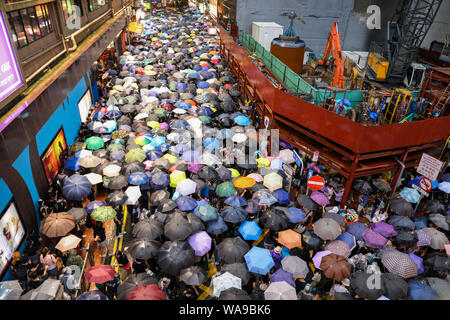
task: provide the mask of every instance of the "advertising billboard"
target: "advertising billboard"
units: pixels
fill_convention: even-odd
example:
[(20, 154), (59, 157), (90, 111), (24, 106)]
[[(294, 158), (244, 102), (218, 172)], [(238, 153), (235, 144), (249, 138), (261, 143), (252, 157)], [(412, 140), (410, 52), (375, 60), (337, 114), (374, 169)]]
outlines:
[(18, 62), (16, 58), (14, 49), (8, 32), (8, 28), (4, 17), (4, 13), (0, 11), (0, 107), (7, 103), (11, 99), (15, 96), (12, 95), (19, 89), (24, 87), (24, 82)]
[(48, 147), (47, 150), (41, 158), (49, 185), (56, 175), (60, 167), (64, 164), (61, 158), (61, 154), (67, 147), (67, 146), (64, 134), (62, 127)]
[(25, 236), (25, 230), (20, 218), (14, 202), (11, 202), (7, 207), (5, 211), (0, 217), (0, 276), (3, 276), (6, 270), (14, 252), (17, 251), (21, 243)]

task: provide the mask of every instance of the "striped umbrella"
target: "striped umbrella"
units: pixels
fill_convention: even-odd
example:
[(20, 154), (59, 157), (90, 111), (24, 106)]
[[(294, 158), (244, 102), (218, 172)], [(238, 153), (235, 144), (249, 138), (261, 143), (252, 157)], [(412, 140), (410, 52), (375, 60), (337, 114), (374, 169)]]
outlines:
[(431, 245), (431, 241), (432, 239), (430, 235), (421, 229), (417, 230), (415, 230), (418, 239), (417, 246), (427, 246)]
[(324, 249), (328, 251), (330, 251), (335, 254), (340, 255), (344, 257), (348, 257), (349, 256), (351, 251), (347, 243), (344, 242), (340, 240), (333, 240), (326, 244)]

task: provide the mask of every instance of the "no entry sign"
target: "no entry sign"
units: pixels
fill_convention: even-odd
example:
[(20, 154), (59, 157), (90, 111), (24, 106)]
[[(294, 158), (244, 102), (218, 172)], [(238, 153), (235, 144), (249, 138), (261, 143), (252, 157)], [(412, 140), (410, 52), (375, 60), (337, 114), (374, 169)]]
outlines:
[(419, 180), (419, 184), (420, 188), (427, 192), (431, 191), (432, 189), (432, 181), (429, 179), (425, 177), (424, 177)]
[(319, 176), (312, 176), (307, 182), (307, 186), (312, 190), (319, 190), (323, 188), (325, 184), (325, 182), (323, 178)]

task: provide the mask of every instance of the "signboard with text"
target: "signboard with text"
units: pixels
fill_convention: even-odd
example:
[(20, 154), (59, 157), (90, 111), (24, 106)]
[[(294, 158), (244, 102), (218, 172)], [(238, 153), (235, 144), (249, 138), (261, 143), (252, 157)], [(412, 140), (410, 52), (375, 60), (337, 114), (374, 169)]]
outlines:
[(438, 177), (443, 165), (443, 162), (425, 153), (423, 153), (419, 165), (416, 172), (432, 180), (433, 181), (437, 180)]
[(0, 107), (6, 104), (18, 94), (20, 93), (18, 89), (24, 88), (25, 84), (24, 80), (23, 80), (19, 64), (16, 57), (13, 44), (9, 35), (8, 28), (4, 17), (4, 13), (0, 11)]
[(138, 24), (135, 22), (131, 22), (129, 25), (129, 31), (132, 32), (137, 33), (141, 33), (143, 30), (143, 25), (139, 24)]

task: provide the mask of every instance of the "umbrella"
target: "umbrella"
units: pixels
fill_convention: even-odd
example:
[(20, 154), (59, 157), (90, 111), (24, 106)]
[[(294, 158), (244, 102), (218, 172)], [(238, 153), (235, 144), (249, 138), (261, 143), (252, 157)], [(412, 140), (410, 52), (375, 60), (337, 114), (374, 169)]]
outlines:
[(390, 186), (386, 181), (381, 179), (378, 179), (373, 181), (373, 185), (379, 190), (386, 193), (391, 191), (391, 187)]
[(318, 237), (311, 231), (305, 231), (302, 235), (302, 242), (304, 243), (304, 247), (313, 250), (318, 250), (322, 247), (323, 243), (323, 240)]
[(118, 206), (122, 205), (127, 201), (128, 197), (125, 193), (120, 191), (117, 191), (109, 194), (108, 195), (105, 200), (108, 205), (114, 206)]
[(321, 206), (325, 206), (329, 204), (330, 204), (329, 200), (325, 194), (321, 192), (317, 191), (313, 191), (310, 196), (311, 199), (316, 203)]
[[(384, 292), (384, 286), (382, 281), (376, 282), (376, 280), (374, 284), (373, 278), (374, 274), (370, 273), (367, 273), (363, 271), (359, 270), (359, 271), (352, 273), (350, 277), (350, 287), (355, 294), (364, 299), (375, 300), (382, 296)], [(375, 285), (379, 283), (379, 286)]]
[(281, 282), (272, 282), (264, 292), (264, 296), (265, 300), (298, 300), (295, 288), (291, 286), (288, 282), (284, 281), (279, 281)]
[(363, 238), (366, 243), (367, 247), (372, 248), (377, 248), (381, 249), (385, 247), (388, 243), (388, 239), (387, 239), (380, 234), (376, 232), (371, 229), (366, 229), (363, 234)]
[(447, 281), (443, 279), (432, 277), (427, 277), (426, 279), (431, 288), (436, 292), (440, 299), (441, 300), (450, 300), (450, 283)]
[(220, 215), (223, 217), (224, 221), (232, 223), (237, 223), (241, 222), (245, 220), (247, 216), (247, 211), (240, 207), (236, 207), (228, 206), (220, 210)]
[(68, 178), (64, 182), (63, 189), (63, 193), (67, 200), (81, 200), (87, 196), (91, 191), (91, 184), (88, 179), (84, 176), (77, 174), (75, 174)]
[(129, 163), (130, 162), (136, 161), (141, 162), (145, 160), (146, 159), (146, 155), (145, 151), (139, 148), (135, 148), (127, 152), (125, 156), (125, 162)]
[(274, 191), (283, 187), (283, 178), (278, 174), (273, 172), (269, 174), (265, 176), (264, 175), (264, 180), (263, 185), (269, 189), (270, 191)]
[[(259, 175), (261, 174), (256, 173), (252, 173), (248, 175), (247, 174), (246, 178), (250, 178), (254, 180), (255, 182), (262, 183), (264, 180), (263, 176)], [(254, 185), (253, 181), (252, 183), (252, 187)], [(250, 180), (246, 180), (246, 181), (250, 182)], [(237, 179), (238, 180), (241, 178)]]
[(402, 198), (411, 203), (417, 203), (421, 197), (419, 192), (415, 189), (411, 188), (407, 188), (405, 187), (399, 194)]
[(89, 173), (84, 175), (89, 181), (92, 185), (98, 184), (103, 182), (102, 176), (98, 174), (94, 173)]
[(278, 234), (278, 237), (277, 241), (289, 249), (296, 247), (300, 247), (301, 245), (301, 234), (298, 233), (293, 230), (289, 229), (289, 230), (280, 231)]
[(442, 229), (446, 231), (450, 231), (449, 227), (449, 223), (447, 222), (447, 218), (441, 214), (429, 214), (428, 217), (435, 225)]
[(261, 222), (264, 227), (274, 231), (278, 231), (286, 228), (288, 224), (288, 218), (284, 215), (282, 211), (273, 208), (269, 211), (265, 211), (261, 216)]
[(304, 221), (306, 217), (306, 213), (302, 210), (298, 208), (294, 207), (289, 207), (287, 211), (284, 211), (286, 216), (288, 217), (290, 223), (297, 223), (302, 222)]
[(45, 235), (50, 238), (65, 236), (71, 230), (75, 227), (75, 218), (67, 213), (63, 212), (57, 213), (52, 213), (45, 217), (41, 222), (40, 231)]
[(194, 250), (196, 256), (202, 256), (206, 254), (211, 248), (212, 239), (211, 238), (205, 231), (200, 231), (187, 238), (188, 242)]
[(86, 139), (86, 145), (87, 149), (93, 150), (97, 150), (104, 147), (104, 140), (99, 137), (93, 136)]
[(195, 286), (199, 286), (204, 283), (207, 279), (208, 278), (207, 274), (205, 270), (199, 266), (193, 266), (181, 270), (180, 273), (180, 279), (188, 285)]
[(204, 204), (197, 207), (194, 212), (195, 215), (205, 222), (216, 220), (218, 216), (217, 217), (217, 212), (218, 210), (212, 206), (208, 204)]
[(351, 266), (344, 257), (331, 253), (322, 257), (320, 268), (323, 272), (326, 277), (337, 281), (341, 281), (349, 277), (351, 272)]
[(389, 218), (388, 221), (395, 229), (398, 232), (406, 230), (407, 231), (416, 229), (415, 228), (415, 223), (409, 218), (405, 216), (400, 216), (394, 215)]
[(241, 289), (238, 289), (234, 287), (231, 288), (226, 290), (221, 291), (220, 296), (218, 300), (251, 300), (251, 299), (247, 292)]
[(63, 237), (57, 244), (55, 247), (57, 249), (62, 252), (63, 252), (76, 248), (82, 239), (74, 235), (70, 235)]
[(204, 166), (198, 171), (198, 175), (201, 179), (208, 180), (217, 180), (218, 176), (217, 172), (212, 167), (208, 166)]
[(133, 185), (141, 185), (145, 184), (149, 182), (149, 176), (142, 172), (132, 172), (128, 178), (128, 183), (132, 184)]
[(309, 273), (309, 269), (307, 263), (303, 260), (297, 256), (285, 256), (281, 262), (282, 268), (286, 271), (290, 273), (295, 277), (293, 278), (299, 278), (304, 279), (307, 275)]
[(278, 189), (271, 193), (277, 199), (278, 203), (282, 205), (286, 205), (290, 203), (290, 194), (286, 191), (283, 189)]
[[(186, 173), (182, 171), (178, 170), (174, 170), (170, 175), (170, 187), (172, 187), (176, 188), (179, 182), (186, 180)], [(185, 190), (182, 189), (185, 194), (182, 195), (186, 195), (191, 194)], [(189, 191), (191, 190), (186, 190)], [(194, 190), (195, 192), (195, 189)]]
[(369, 183), (370, 182), (368, 182), (364, 180), (358, 180), (353, 186), (353, 188), (359, 192), (364, 194), (368, 194), (373, 193), (373, 190)]
[(197, 206), (197, 201), (190, 197), (186, 196), (179, 196), (175, 201), (178, 207), (181, 211), (193, 211)]
[(254, 221), (244, 221), (238, 229), (244, 240), (258, 240), (262, 233), (262, 231), (258, 224)]
[(448, 194), (450, 193), (450, 182), (442, 182), (438, 185), (438, 189)]
[(195, 255), (194, 251), (189, 244), (185, 241), (175, 240), (177, 241), (168, 241), (164, 242), (159, 251), (158, 256), (158, 264), (162, 271), (171, 275), (175, 276), (179, 274), (181, 270), (189, 267), (194, 264), (194, 259)]
[(22, 288), (18, 280), (12, 280), (10, 281), (6, 281), (0, 282), (0, 300), (19, 300), (20, 297), (24, 290)]
[(363, 235), (364, 233), (368, 228), (365, 224), (358, 222), (353, 222), (347, 226), (346, 231), (347, 232), (355, 236), (356, 240), (359, 241), (364, 241)]
[(258, 205), (269, 205), (269, 206), (277, 202), (277, 199), (271, 194), (269, 190), (265, 189), (263, 189), (256, 191), (253, 195), (253, 199), (257, 199), (258, 201)]
[(425, 229), (420, 229), (431, 237), (431, 248), (435, 249), (436, 250), (444, 250), (446, 244), (450, 244), (448, 239), (444, 233), (433, 228), (423, 228)]
[[(181, 195), (186, 196), (195, 193), (197, 188), (197, 183), (190, 179), (185, 179), (183, 180), (178, 182), (177, 186), (176, 187), (176, 192), (180, 193)], [(175, 170), (174, 172), (178, 171), (179, 170)], [(184, 177), (186, 177), (185, 174)]]
[(206, 230), (210, 233), (216, 235), (222, 234), (224, 232), (228, 230), (228, 227), (221, 216), (218, 216), (216, 220), (210, 221), (207, 223)]
[(80, 158), (78, 157), (71, 157), (66, 160), (64, 167), (65, 168), (69, 170), (76, 171), (80, 169), (80, 165), (79, 162)]
[(224, 264), (221, 269), (222, 272), (228, 272), (242, 280), (242, 285), (247, 285), (248, 282), (250, 278), (250, 276), (246, 263), (233, 263), (229, 264)]
[(222, 291), (229, 289), (233, 287), (239, 289), (241, 289), (242, 285), (242, 280), (238, 277), (235, 276), (228, 272), (226, 272), (212, 279), (212, 283), (214, 290), (213, 292), (214, 296), (219, 297)]
[(232, 174), (230, 170), (223, 166), (220, 166), (220, 167), (216, 169), (217, 173), (220, 178), (220, 179), (225, 180), (231, 180), (232, 178)]
[(349, 246), (351, 252), (356, 246), (356, 240), (355, 236), (347, 232), (344, 233), (340, 234), (336, 239), (336, 240), (340, 240), (344, 242)]
[(226, 238), (218, 244), (217, 248), (219, 257), (227, 263), (244, 262), (244, 256), (249, 250), (249, 245), (239, 237), (233, 238)]
[(320, 265), (322, 261), (322, 258), (327, 255), (332, 254), (332, 252), (330, 251), (324, 250), (326, 251), (320, 251), (316, 253), (312, 259), (313, 263), (315, 267), (315, 268), (320, 269)]
[[(234, 181), (234, 186), (237, 188), (246, 189), (244, 188), (249, 188), (253, 187), (256, 183), (255, 179), (251, 178), (253, 177), (246, 176), (248, 177), (240, 177)], [(263, 180), (261, 176), (260, 182), (264, 181)]]
[(122, 175), (118, 175), (120, 176), (113, 177), (108, 185), (108, 188), (112, 190), (120, 190), (128, 185), (128, 178)]
[(443, 213), (446, 211), (444, 205), (438, 200), (434, 199), (430, 199), (425, 202), (426, 208), (426, 210), (430, 211), (430, 213)]
[(112, 219), (116, 216), (117, 212), (110, 206), (101, 206), (94, 209), (95, 210), (91, 213), (90, 217), (95, 220), (98, 221), (105, 222)]
[(372, 223), (371, 228), (372, 226), (372, 230), (387, 238), (392, 237), (397, 235), (397, 233), (392, 225), (389, 224), (381, 221), (381, 222)]
[(114, 177), (119, 175), (121, 170), (121, 167), (117, 165), (112, 164), (107, 166), (102, 170), (103, 175), (110, 177)]
[(412, 253), (409, 253), (410, 258), (416, 263), (418, 269), (417, 273), (420, 274), (424, 273), (424, 268), (423, 259), (416, 255)]
[(309, 210), (315, 210), (317, 209), (317, 205), (314, 201), (313, 202), (309, 196), (301, 194), (297, 197), (297, 201), (300, 205)]
[(420, 230), (415, 230), (417, 237), (418, 240), (416, 245), (420, 247), (421, 246), (427, 246), (431, 245), (432, 237), (427, 233), (422, 230), (424, 229), (418, 229)]
[(164, 233), (166, 237), (173, 241), (178, 240), (185, 240), (188, 236), (192, 234), (192, 227), (188, 220), (181, 213), (177, 212), (170, 215), (169, 219), (165, 225), (164, 229)]
[(138, 287), (131, 291), (126, 295), (126, 300), (167, 300), (167, 297), (164, 291), (161, 290), (157, 284), (143, 284), (138, 286)]
[(93, 290), (95, 291), (88, 291), (83, 293), (74, 299), (77, 300), (107, 300), (107, 298), (105, 294), (98, 290)]
[(157, 284), (158, 280), (154, 277), (149, 276), (147, 273), (139, 273), (137, 274), (130, 274), (125, 281), (124, 281), (118, 286), (117, 293), (118, 300), (125, 300), (127, 294), (135, 289), (140, 285), (145, 284)]
[(351, 251), (350, 248), (346, 242), (339, 240), (332, 240), (325, 245), (324, 249), (338, 255), (340, 255), (344, 257), (348, 257), (349, 256)]
[(153, 174), (152, 175), (150, 179), (150, 183), (151, 187), (155, 190), (161, 190), (166, 188), (170, 183), (170, 176), (166, 173), (161, 171)]
[(296, 286), (293, 275), (290, 273), (282, 269), (278, 269), (277, 271), (273, 273), (270, 277), (270, 281), (273, 282), (278, 282), (285, 281), (290, 285), (295, 288)]
[(392, 273), (400, 276), (405, 279), (417, 276), (417, 266), (408, 254), (399, 251), (391, 248), (385, 249), (380, 253), (381, 261), (388, 271)]
[(269, 250), (261, 248), (255, 246), (250, 249), (244, 256), (245, 261), (250, 272), (252, 272), (264, 275), (268, 273), (273, 266), (275, 265), (273, 259)]
[(407, 201), (402, 198), (398, 198), (391, 200), (389, 203), (389, 207), (391, 211), (398, 215), (403, 216), (407, 216), (409, 217), (413, 215), (413, 208), (410, 202)]
[(414, 300), (437, 300), (438, 298), (438, 294), (433, 289), (430, 285), (426, 284), (425, 281), (409, 281), (408, 284), (408, 296), (412, 298)]
[(85, 168), (93, 168), (101, 164), (101, 159), (95, 156), (89, 155), (91, 156), (87, 156), (80, 159), (78, 163), (81, 166)]
[(239, 207), (245, 206), (248, 204), (246, 199), (242, 197), (234, 195), (231, 196), (225, 199), (224, 203), (230, 205), (230, 206)]
[(221, 197), (229, 197), (235, 194), (236, 191), (232, 182), (223, 182), (216, 187), (216, 194)]
[(340, 233), (341, 235), (341, 228), (339, 224), (335, 221), (329, 218), (321, 218), (313, 224), (314, 233), (318, 235), (321, 239), (326, 240), (334, 240)]
[(100, 264), (100, 265), (93, 266), (88, 269), (85, 274), (85, 277), (88, 282), (93, 283), (104, 283), (113, 279), (116, 273), (115, 269), (110, 265), (104, 265)]
[[(106, 206), (106, 203), (102, 201), (94, 200), (96, 201), (92, 201), (87, 204), (86, 205), (84, 209), (85, 209), (85, 213), (90, 214), (98, 207), (102, 206)], [(72, 210), (79, 209), (77, 208), (73, 208), (67, 212), (72, 215), (76, 218), (74, 214), (71, 213)]]
[(170, 193), (166, 190), (157, 190), (151, 194), (150, 200), (152, 204), (152, 206), (158, 206), (161, 202), (161, 201), (169, 198), (170, 197)]
[(144, 219), (135, 224), (132, 231), (133, 237), (137, 238), (138, 239), (153, 240), (159, 237), (163, 234), (163, 225), (156, 220), (152, 219)]
[(234, 122), (239, 125), (245, 126), (250, 124), (250, 119), (242, 115), (240, 115), (235, 118), (234, 117)]
[(76, 221), (78, 222), (84, 218), (87, 214), (85, 209), (81, 208), (71, 208), (67, 213), (72, 216), (73, 216)]
[(125, 245), (126, 250), (132, 258), (146, 260), (157, 255), (158, 251), (161, 246), (159, 242), (155, 240), (139, 239), (134, 239)]
[(337, 222), (341, 227), (345, 227), (346, 223), (344, 222), (346, 222), (345, 218), (341, 215), (333, 212), (329, 212), (329, 211), (322, 214), (322, 218), (329, 218)]
[(403, 246), (407, 246), (409, 247), (417, 245), (418, 239), (416, 232), (410, 231), (408, 232), (402, 232), (397, 235), (395, 239), (395, 243), (398, 245)]
[(441, 272), (447, 274), (449, 269), (449, 258), (445, 256), (440, 256), (435, 254), (425, 260), (425, 265), (429, 267), (430, 269)]

